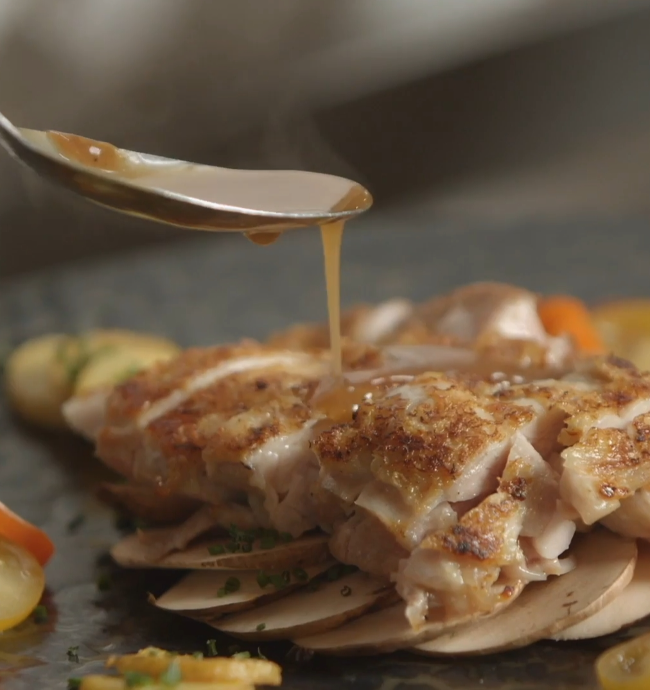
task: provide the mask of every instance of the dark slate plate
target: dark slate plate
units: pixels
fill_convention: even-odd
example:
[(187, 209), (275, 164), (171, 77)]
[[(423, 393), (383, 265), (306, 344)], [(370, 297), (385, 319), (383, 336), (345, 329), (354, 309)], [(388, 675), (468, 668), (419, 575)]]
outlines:
[[(0, 498), (27, 518), (44, 526), (55, 539), (59, 551), (48, 569), (47, 624), (30, 624), (0, 636), (0, 682), (3, 688), (64, 688), (68, 677), (99, 668), (107, 653), (133, 650), (152, 644), (179, 650), (203, 650), (206, 639), (215, 637), (220, 650), (227, 653), (234, 641), (215, 635), (211, 629), (160, 613), (146, 603), (146, 593), (161, 591), (175, 574), (118, 571), (104, 554), (118, 535), (112, 516), (92, 499), (92, 485), (105, 473), (92, 456), (90, 448), (76, 439), (45, 434), (23, 427), (0, 405)], [(3, 284), (0, 290), (0, 348), (8, 349), (23, 339), (52, 330), (76, 331), (95, 326), (121, 326), (167, 334), (185, 344), (201, 345), (247, 336), (260, 336), (297, 320), (325, 318), (325, 306), (320, 247), (316, 233), (296, 233), (271, 248), (258, 248), (237, 238), (200, 237), (189, 242), (95, 264), (68, 268)], [(650, 241), (645, 223), (625, 222), (548, 225), (540, 222), (482, 230), (438, 225), (414, 213), (392, 217), (378, 214), (351, 228), (345, 239), (343, 285), (344, 303), (398, 296), (420, 298), (471, 280), (500, 279), (547, 291), (570, 291), (590, 299), (649, 293), (650, 287)], [(432, 661), (404, 654), (374, 659), (323, 660), (287, 665), (286, 688), (381, 690), (417, 690), (421, 688), (479, 690), (490, 688), (525, 690), (594, 688), (592, 665), (596, 654), (616, 640), (607, 639), (583, 644), (540, 643), (531, 648), (497, 656), (454, 662)], [(262, 648), (267, 655), (284, 662), (287, 646), (273, 645)], [(78, 644), (80, 664), (68, 661), (66, 650)], [(110, 590), (101, 592), (96, 583), (110, 574)]]

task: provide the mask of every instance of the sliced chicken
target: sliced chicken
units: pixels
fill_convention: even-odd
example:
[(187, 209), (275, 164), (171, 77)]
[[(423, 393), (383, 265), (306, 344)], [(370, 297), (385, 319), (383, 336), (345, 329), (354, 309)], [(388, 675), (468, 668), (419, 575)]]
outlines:
[[(495, 384), (477, 382), (461, 375), (425, 374), (413, 378), (409, 383), (377, 390), (372, 398), (360, 403), (354, 421), (325, 430), (314, 439), (313, 447), (320, 461), (320, 491), (336, 494), (348, 513), (362, 510), (377, 518), (402, 547), (410, 551), (420, 543), (426, 534), (448, 521), (449, 504), (470, 502), (494, 491), (517, 433), (522, 433), (534, 443), (547, 431), (540, 423), (540, 414), (531, 406), (500, 401), (492, 394)], [(366, 570), (366, 564), (354, 563)]]
[[(297, 536), (316, 527), (320, 520), (311, 498), (311, 489), (318, 479), (319, 465), (310, 447), (314, 426), (326, 417), (326, 412), (309, 404), (314, 394), (331, 377), (328, 351), (303, 352), (280, 350), (248, 341), (236, 346), (189, 350), (173, 361), (146, 372), (115, 388), (106, 402), (103, 421), (96, 438), (97, 453), (104, 462), (136, 484), (155, 487), (160, 491), (217, 505), (239, 505), (249, 509), (260, 527), (273, 527)], [(347, 342), (344, 348), (344, 364), (349, 376), (368, 377), (377, 372), (422, 366), (470, 366), (476, 357), (469, 351), (428, 346), (380, 351), (375, 347)], [(72, 409), (78, 411), (84, 400), (80, 399)]]
[[(553, 529), (564, 533), (563, 542), (551, 559), (544, 558), (534, 550), (535, 539), (541, 537), (552, 524), (558, 501), (558, 483), (553, 471), (521, 434), (516, 434), (498, 490), (460, 517), (450, 526), (427, 536), (409, 558), (403, 561), (396, 579), (398, 590), (407, 603), (407, 614), (413, 626), (422, 625), (431, 606), (443, 606), (448, 613), (490, 612), (498, 604), (505, 588), (516, 582), (545, 579), (548, 573), (557, 571), (557, 559), (569, 546), (575, 527), (569, 520), (567, 528), (556, 524)], [(523, 549), (523, 538), (527, 539), (527, 549)]]

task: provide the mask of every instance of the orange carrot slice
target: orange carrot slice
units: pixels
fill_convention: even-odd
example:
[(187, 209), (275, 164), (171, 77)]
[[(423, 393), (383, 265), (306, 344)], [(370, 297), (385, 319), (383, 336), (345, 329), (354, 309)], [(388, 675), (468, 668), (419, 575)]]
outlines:
[(538, 306), (538, 312), (545, 329), (551, 335), (555, 336), (570, 335), (578, 348), (585, 353), (596, 354), (605, 352), (606, 348), (594, 324), (588, 308), (581, 300), (570, 296), (559, 295), (549, 297), (541, 300)]
[(45, 532), (18, 516), (5, 505), (0, 502), (0, 535), (29, 551), (34, 556), (42, 567), (49, 561), (55, 550), (53, 544)]

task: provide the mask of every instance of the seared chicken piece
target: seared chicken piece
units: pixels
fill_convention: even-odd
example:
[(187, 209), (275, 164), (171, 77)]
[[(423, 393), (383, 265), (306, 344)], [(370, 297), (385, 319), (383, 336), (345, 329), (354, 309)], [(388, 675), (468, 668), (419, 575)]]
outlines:
[(317, 475), (318, 469), (308, 446), (309, 430), (315, 421), (306, 401), (318, 383), (329, 372), (329, 362), (325, 354), (309, 354), (270, 349), (254, 343), (246, 343), (240, 346), (188, 351), (171, 363), (145, 373), (116, 388), (107, 403), (106, 422), (97, 439), (97, 453), (103, 461), (133, 481), (152, 484), (166, 491), (224, 506), (232, 503), (250, 506), (258, 524), (269, 527), (273, 521), (279, 529), (298, 535), (313, 527), (304, 507), (305, 483)]
[[(558, 508), (558, 483), (556, 474), (520, 433), (516, 435), (497, 491), (457, 519), (452, 517), (452, 524), (427, 536), (408, 558), (402, 561), (396, 580), (398, 590), (407, 603), (407, 616), (415, 628), (424, 622), (429, 608), (442, 605), (449, 613), (489, 612), (497, 605), (506, 588), (516, 582), (545, 579), (548, 574), (559, 574), (567, 569), (558, 560), (559, 555), (567, 549), (575, 531), (575, 524), (566, 518), (558, 526), (555, 519)], [(536, 542), (545, 543), (545, 534), (550, 530), (562, 534), (550, 559), (539, 553)]]
[[(361, 510), (377, 519), (402, 547), (411, 552), (427, 534), (448, 523), (455, 515), (449, 504), (475, 501), (494, 491), (517, 433), (522, 433), (534, 443), (547, 431), (540, 423), (542, 416), (531, 406), (500, 401), (491, 394), (496, 384), (481, 382), (461, 375), (423, 374), (400, 386), (377, 390), (371, 399), (360, 402), (354, 421), (337, 425), (319, 434), (312, 445), (321, 463), (320, 489), (337, 495), (348, 513)], [(349, 559), (349, 554), (334, 553), (343, 560)], [(362, 569), (367, 569), (366, 563), (357, 562)]]
[[(310, 353), (276, 349), (250, 342), (241, 345), (188, 351), (175, 360), (144, 373), (117, 387), (107, 400), (96, 441), (99, 458), (135, 483), (157, 487), (158, 490), (222, 507), (213, 513), (216, 521), (236, 504), (250, 514), (240, 516), (247, 521), (299, 535), (317, 526), (318, 517), (309, 492), (318, 479), (318, 462), (310, 448), (313, 427), (327, 415), (308, 404), (317, 388), (329, 379), (330, 369), (329, 353), (321, 350)], [(344, 349), (344, 365), (350, 376), (400, 367), (472, 365), (475, 356), (468, 351), (427, 346), (381, 351), (371, 346), (346, 342)], [(66, 409), (71, 424), (76, 423), (72, 413), (84, 405), (82, 398)]]
[[(650, 374), (640, 372), (630, 363), (613, 357), (592, 359), (578, 364), (575, 371), (559, 380), (536, 382), (504, 387), (498, 394), (499, 399), (535, 405), (545, 410), (552, 423), (548, 439), (551, 443), (546, 450), (558, 452), (558, 468), (561, 474), (560, 491), (563, 499), (588, 526), (618, 510), (623, 499), (628, 499), (638, 490), (650, 484)], [(542, 449), (542, 454), (551, 459)]]

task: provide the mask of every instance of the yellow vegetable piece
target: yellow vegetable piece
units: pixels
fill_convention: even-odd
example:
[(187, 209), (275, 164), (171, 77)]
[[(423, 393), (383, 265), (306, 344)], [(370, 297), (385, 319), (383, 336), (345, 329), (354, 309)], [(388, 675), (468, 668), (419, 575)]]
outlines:
[(5, 631), (24, 621), (32, 612), (39, 603), (45, 587), (45, 578), (43, 570), (34, 556), (27, 550), (7, 540), (0, 537), (0, 631)]
[[(119, 677), (99, 675), (90, 675), (83, 678), (81, 683), (80, 690), (125, 690), (133, 685), (128, 685), (125, 679)], [(182, 681), (172, 686), (176, 690), (253, 690), (253, 685), (239, 683), (197, 682), (188, 682)], [(154, 684), (142, 685), (136, 686), (150, 690), (170, 690), (170, 685)]]
[(149, 648), (132, 655), (110, 657), (107, 662), (107, 667), (114, 667), (122, 674), (129, 672), (136, 672), (158, 679), (174, 661), (180, 668), (183, 681), (201, 682), (246, 683), (253, 685), (280, 685), (282, 680), (281, 668), (273, 662), (260, 659), (237, 659), (221, 657), (199, 658), (189, 655), (176, 655), (154, 648)]
[(98, 352), (81, 371), (77, 378), (74, 390), (74, 395), (82, 395), (103, 387), (111, 387), (160, 362), (168, 361), (177, 355), (179, 350), (176, 346), (165, 341), (155, 341), (149, 342), (139, 342), (135, 341), (114, 346), (107, 346), (106, 350)]
[(628, 359), (644, 370), (650, 370), (650, 300), (638, 299), (611, 302), (596, 308), (592, 313), (593, 321), (608, 349), (618, 356)]
[(627, 641), (608, 650), (599, 657), (596, 662), (596, 672), (603, 690), (647, 690), (650, 686), (650, 634), (646, 634)]
[(5, 385), (10, 403), (19, 414), (33, 423), (50, 428), (66, 428), (61, 411), (63, 403), (74, 394), (87, 392), (92, 389), (117, 383), (139, 370), (147, 368), (159, 361), (167, 360), (178, 354), (179, 348), (172, 342), (163, 338), (116, 329), (112, 330), (95, 330), (78, 337), (59, 334), (51, 334), (30, 340), (18, 347), (7, 359)]
[(59, 334), (52, 334), (28, 341), (16, 349), (7, 360), (5, 371), (5, 386), (10, 403), (19, 414), (30, 422), (50, 428), (63, 428), (65, 425), (61, 411), (61, 406), (72, 393), (74, 380), (71, 375), (72, 362), (68, 360), (69, 351), (76, 349), (74, 338)]

